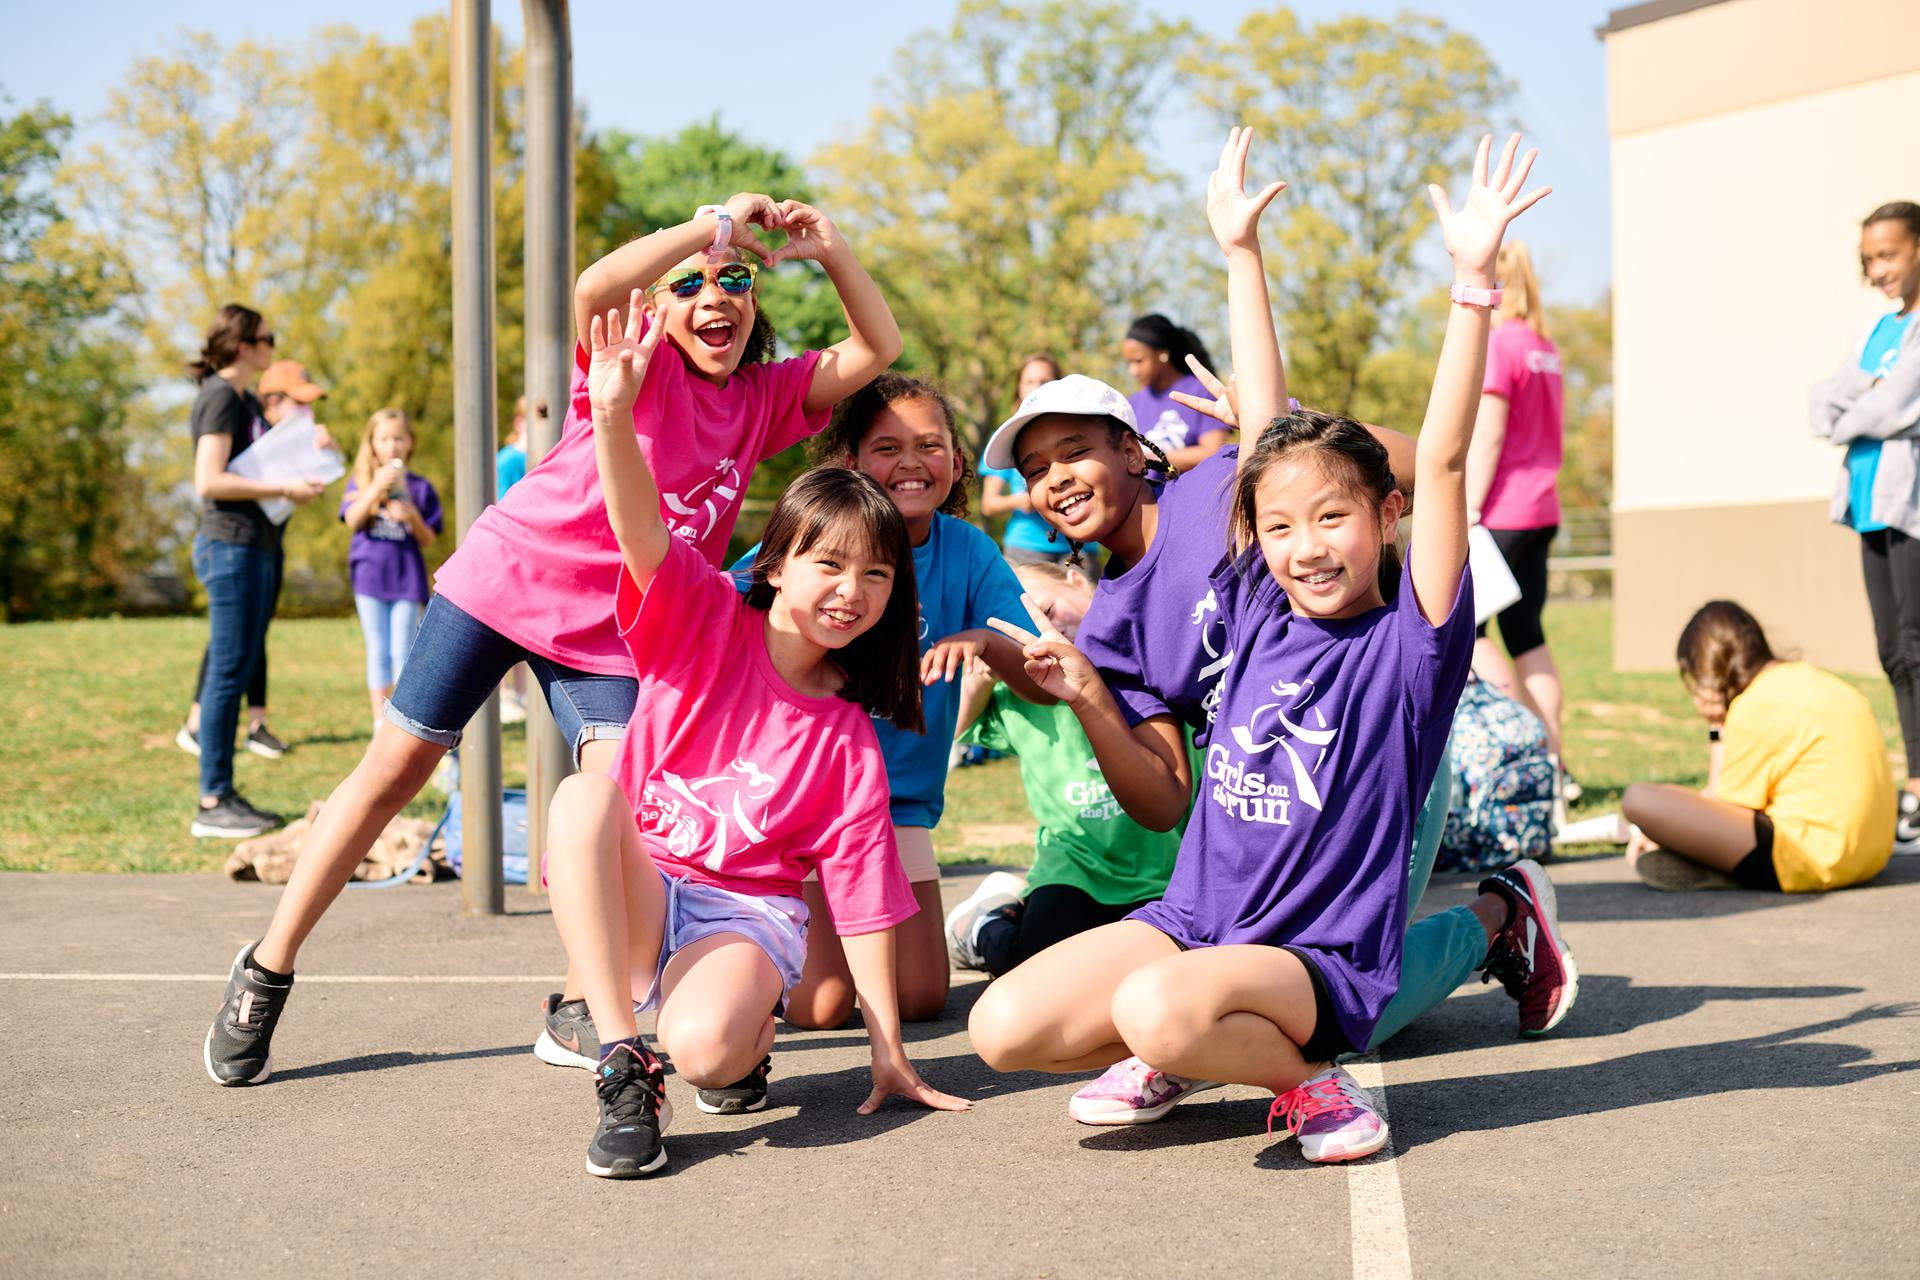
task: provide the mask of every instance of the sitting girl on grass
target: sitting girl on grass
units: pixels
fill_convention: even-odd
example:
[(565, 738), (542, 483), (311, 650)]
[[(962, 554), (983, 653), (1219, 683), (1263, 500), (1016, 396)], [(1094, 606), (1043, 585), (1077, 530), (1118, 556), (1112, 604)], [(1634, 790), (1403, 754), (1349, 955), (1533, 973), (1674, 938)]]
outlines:
[(1681, 634), (1676, 655), (1682, 679), (1709, 728), (1708, 786), (1700, 793), (1676, 785), (1640, 782), (1629, 785), (1622, 802), (1626, 818), (1640, 829), (1628, 845), (1628, 861), (1645, 884), (1666, 891), (1743, 887), (1767, 891), (1806, 892), (1836, 889), (1870, 880), (1885, 866), (1891, 854), (1896, 813), (1895, 793), (1878, 724), (1865, 697), (1836, 677), (1804, 663), (1776, 659), (1759, 623), (1739, 604), (1714, 600), (1697, 611)]
[(936, 1109), (963, 1110), (968, 1104), (925, 1085), (902, 1050), (894, 982), (895, 927), (917, 911), (889, 823), (887, 776), (869, 716), (921, 729), (913, 555), (905, 522), (878, 484), (852, 471), (824, 467), (794, 482), (772, 512), (747, 597), (663, 521), (656, 480), (628, 423), (663, 328), (642, 326), (643, 292), (633, 291), (623, 337), (617, 312), (590, 321), (588, 383), (599, 477), (621, 561), (614, 617), (640, 680), (635, 711), (609, 776), (581, 772), (563, 781), (552, 806), (547, 873), (555, 921), (597, 1030), (599, 1122), (588, 1148), (587, 1171), (600, 1177), (641, 1177), (666, 1163), (660, 1137), (670, 1118), (660, 1063), (639, 1039), (635, 1010), (658, 1008), (657, 1037), (683, 1079), (706, 1090), (734, 1087), (768, 1056), (776, 1017), (806, 963), (808, 913), (800, 882), (817, 870), (863, 1005), (872, 1052), (873, 1089), (859, 1110), (868, 1114), (896, 1092)]

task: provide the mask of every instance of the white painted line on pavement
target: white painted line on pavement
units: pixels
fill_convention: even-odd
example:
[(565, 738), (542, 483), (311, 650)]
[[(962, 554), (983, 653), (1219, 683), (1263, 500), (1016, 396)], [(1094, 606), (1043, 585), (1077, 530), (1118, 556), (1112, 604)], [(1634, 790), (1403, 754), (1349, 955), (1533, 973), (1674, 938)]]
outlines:
[(1350, 1074), (1371, 1096), (1382, 1122), (1389, 1124), (1389, 1143), (1378, 1154), (1348, 1166), (1348, 1176), (1352, 1271), (1355, 1280), (1407, 1280), (1412, 1274), (1404, 1206), (1400, 1187), (1396, 1149), (1392, 1144), (1383, 1073), (1377, 1055), (1369, 1054), (1345, 1065)]
[[(480, 985), (484, 984), (551, 983), (553, 976), (501, 975), (322, 975), (297, 978), (300, 985), (341, 984)], [(66, 973), (21, 972), (17, 973), (0, 973), (0, 981), (148, 982), (224, 983), (229, 976), (226, 972), (195, 974), (128, 973)]]

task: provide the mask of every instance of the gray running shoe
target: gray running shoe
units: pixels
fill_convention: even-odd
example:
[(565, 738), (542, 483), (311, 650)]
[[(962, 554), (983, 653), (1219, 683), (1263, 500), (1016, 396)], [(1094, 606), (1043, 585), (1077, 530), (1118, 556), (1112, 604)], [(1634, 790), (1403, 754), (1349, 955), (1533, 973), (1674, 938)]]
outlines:
[(563, 993), (555, 992), (546, 997), (542, 1004), (545, 1024), (533, 1047), (534, 1055), (550, 1065), (596, 1070), (600, 1064), (600, 1048), (596, 1029), (584, 999), (563, 1002)]
[(209, 1076), (218, 1084), (229, 1087), (257, 1084), (267, 1080), (271, 1072), (270, 1042), (292, 983), (272, 983), (250, 965), (256, 943), (243, 947), (233, 962), (223, 1001), (204, 1043), (203, 1060)]

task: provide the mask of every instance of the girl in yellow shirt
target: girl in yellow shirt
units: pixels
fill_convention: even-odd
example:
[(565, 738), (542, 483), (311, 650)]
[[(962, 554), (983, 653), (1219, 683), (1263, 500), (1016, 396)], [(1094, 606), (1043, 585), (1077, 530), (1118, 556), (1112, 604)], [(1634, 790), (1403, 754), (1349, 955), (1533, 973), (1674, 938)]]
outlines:
[(1668, 784), (1633, 783), (1623, 798), (1624, 816), (1641, 830), (1627, 848), (1629, 863), (1650, 887), (1671, 891), (1734, 887), (1791, 892), (1825, 891), (1867, 881), (1884, 867), (1892, 851), (1897, 806), (1881, 730), (1864, 696), (1843, 681), (1806, 663), (1777, 660), (1753, 615), (1730, 601), (1714, 601), (1698, 610), (1681, 634), (1676, 653), (1682, 679), (1710, 730), (1709, 782), (1703, 793)]

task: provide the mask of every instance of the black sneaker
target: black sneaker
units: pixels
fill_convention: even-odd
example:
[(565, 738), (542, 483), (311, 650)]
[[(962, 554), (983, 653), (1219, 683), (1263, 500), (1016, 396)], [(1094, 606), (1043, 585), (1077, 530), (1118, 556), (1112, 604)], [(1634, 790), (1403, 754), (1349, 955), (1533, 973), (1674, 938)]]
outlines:
[(257, 819), (268, 822), (274, 827), (285, 825), (287, 821), (285, 816), (275, 812), (261, 809), (252, 804), (236, 792), (229, 797), (243, 812)]
[(659, 1137), (671, 1120), (671, 1109), (665, 1098), (663, 1072), (657, 1059), (649, 1051), (622, 1043), (616, 1044), (596, 1067), (596, 1091), (599, 1102), (599, 1122), (588, 1149), (586, 1168), (591, 1175), (610, 1178), (636, 1178), (652, 1172), (666, 1164), (667, 1156)]
[(191, 836), (202, 838), (222, 838), (235, 839), (261, 835), (283, 824), (279, 816), (256, 809), (235, 792), (228, 792), (211, 807), (197, 808), (190, 829)]
[(746, 1077), (730, 1085), (717, 1088), (701, 1088), (696, 1093), (696, 1106), (700, 1111), (710, 1114), (739, 1114), (762, 1110), (767, 1104), (767, 1081), (771, 1067), (771, 1057), (764, 1058)]
[(247, 750), (257, 755), (271, 759), (277, 759), (286, 754), (290, 747), (277, 737), (263, 724), (253, 728), (246, 737), (245, 744)]
[(534, 1055), (550, 1065), (596, 1070), (599, 1065), (600, 1050), (596, 1029), (584, 999), (563, 1002), (563, 992), (549, 994), (541, 1004), (546, 1023), (533, 1047)]
[(200, 753), (197, 735), (196, 731), (184, 723), (177, 732), (174, 741), (176, 745), (189, 754), (197, 758)]
[(255, 944), (247, 944), (235, 958), (220, 1009), (207, 1036), (202, 1053), (208, 1075), (218, 1084), (230, 1087), (263, 1083), (271, 1073), (270, 1043), (292, 982), (283, 985), (270, 982), (250, 965)]
[(1920, 795), (1903, 788), (1898, 793), (1898, 802), (1894, 846), (1894, 852), (1902, 854), (1920, 853)]

